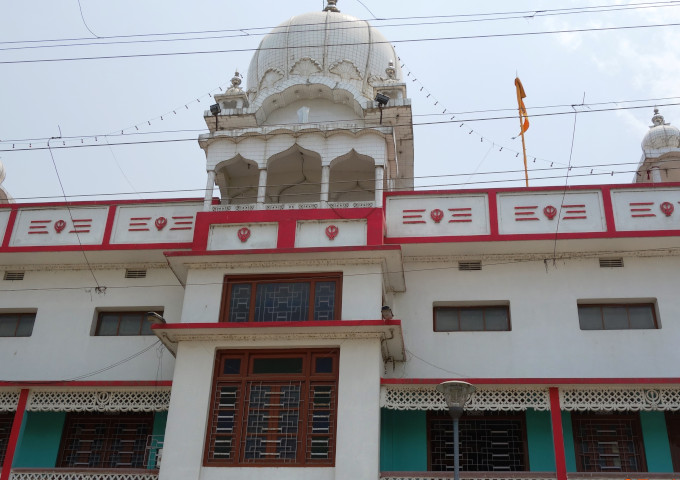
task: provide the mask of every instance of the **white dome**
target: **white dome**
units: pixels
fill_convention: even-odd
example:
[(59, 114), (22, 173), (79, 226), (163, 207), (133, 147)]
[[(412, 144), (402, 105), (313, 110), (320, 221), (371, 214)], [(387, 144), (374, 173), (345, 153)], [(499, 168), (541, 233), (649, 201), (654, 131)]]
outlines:
[[(274, 88), (282, 81), (299, 79), (299, 83), (314, 82), (314, 77), (324, 77), (354, 89), (368, 99), (374, 99), (373, 85), (383, 84), (387, 81), (401, 81), (401, 72), (394, 49), (384, 36), (365, 21), (338, 12), (327, 7), (326, 11), (313, 12), (296, 16), (276, 27), (261, 42), (251, 61), (247, 77), (247, 89), (251, 99), (268, 90)], [(385, 71), (392, 64), (390, 75)]]
[(655, 109), (655, 114), (652, 119), (653, 125), (642, 140), (642, 149), (646, 154), (661, 150), (672, 150), (680, 148), (680, 131), (677, 127), (664, 123), (664, 117), (658, 113), (658, 109)]

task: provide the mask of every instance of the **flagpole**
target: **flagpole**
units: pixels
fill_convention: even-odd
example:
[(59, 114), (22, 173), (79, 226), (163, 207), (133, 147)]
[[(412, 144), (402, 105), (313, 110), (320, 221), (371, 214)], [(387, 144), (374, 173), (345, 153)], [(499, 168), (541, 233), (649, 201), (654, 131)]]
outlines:
[(524, 133), (521, 108), (519, 110), (520, 131), (522, 142), (523, 155), (524, 163), (525, 177), (525, 181), (526, 187), (529, 187), (528, 171), (527, 162), (526, 148), (525, 143)]

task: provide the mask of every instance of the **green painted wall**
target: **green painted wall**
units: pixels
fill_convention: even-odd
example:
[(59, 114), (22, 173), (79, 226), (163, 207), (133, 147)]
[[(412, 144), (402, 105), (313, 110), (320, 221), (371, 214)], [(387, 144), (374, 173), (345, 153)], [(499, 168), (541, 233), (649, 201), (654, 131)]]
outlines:
[(24, 418), (23, 432), (19, 439), (18, 446), (12, 467), (37, 468), (55, 468), (66, 414), (62, 412), (27, 412)]
[(571, 416), (570, 412), (562, 411), (561, 414), (564, 442), (567, 472), (576, 472), (576, 461), (575, 448), (573, 436), (573, 430)]
[(536, 411), (529, 408), (526, 412), (526, 420), (527, 438), (529, 458), (529, 471), (555, 471), (555, 461), (552, 434), (551, 417), (549, 411)]
[(648, 471), (656, 473), (665, 472), (673, 472), (673, 468), (667, 431), (666, 426), (665, 417), (663, 412), (640, 412), (640, 417)]
[[(153, 435), (151, 448), (154, 448), (158, 446), (162, 443), (164, 439), (164, 435), (166, 427), (167, 419), (167, 412), (156, 412), (154, 415), (154, 421), (152, 435)], [(156, 457), (156, 450), (152, 449), (147, 466), (150, 469), (157, 468), (155, 467)]]
[(401, 411), (381, 409), (380, 467), (381, 471), (427, 471), (427, 424), (425, 411)]

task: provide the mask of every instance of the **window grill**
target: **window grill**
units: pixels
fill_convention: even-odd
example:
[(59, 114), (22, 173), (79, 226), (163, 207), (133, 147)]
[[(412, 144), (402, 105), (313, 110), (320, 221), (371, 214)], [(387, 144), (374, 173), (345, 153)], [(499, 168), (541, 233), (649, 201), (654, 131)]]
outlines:
[(599, 258), (599, 264), (601, 268), (617, 268), (624, 267), (624, 265), (623, 258)]
[(647, 469), (642, 439), (639, 415), (614, 414), (608, 415), (575, 414), (572, 417), (578, 471), (585, 472), (645, 472)]
[[(460, 445), (459, 456), (461, 471), (524, 471), (528, 465), (524, 415), (515, 415), (511, 416), (486, 414), (479, 416), (463, 416), (459, 422), (459, 437)], [(453, 423), (450, 417), (436, 414), (432, 414), (429, 418), (430, 448), (430, 471), (452, 471), (454, 467)]]
[(4, 274), (4, 280), (7, 281), (20, 281), (24, 279), (25, 272), (21, 271), (5, 271)]
[(459, 271), (481, 271), (482, 269), (482, 262), (480, 261), (460, 261), (462, 262), (458, 262), (458, 267)]
[(13, 411), (8, 413), (0, 413), (0, 465), (2, 465), (4, 460), (5, 455), (9, 440), (12, 425), (14, 416)]
[(147, 270), (145, 269), (126, 269), (125, 274), (125, 278), (128, 279), (135, 279), (146, 278), (147, 274)]

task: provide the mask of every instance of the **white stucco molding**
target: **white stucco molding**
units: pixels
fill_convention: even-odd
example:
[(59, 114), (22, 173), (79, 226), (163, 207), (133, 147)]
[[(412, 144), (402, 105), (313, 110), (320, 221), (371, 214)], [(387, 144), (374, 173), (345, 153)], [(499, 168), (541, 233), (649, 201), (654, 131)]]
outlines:
[(0, 390), (0, 412), (11, 412), (16, 410), (18, 404), (19, 396), (19, 390)]
[(608, 387), (575, 387), (560, 388), (560, 402), (562, 410), (572, 411), (680, 411), (680, 386)]
[[(549, 410), (549, 391), (547, 386), (493, 386), (479, 385), (469, 401), (464, 408), (469, 411), (522, 411), (530, 408), (543, 411)], [(395, 410), (447, 410), (443, 395), (436, 390), (436, 385), (381, 385), (381, 392), (380, 407)]]
[(405, 355), (402, 329), (400, 320), (385, 321), (381, 320), (338, 320), (340, 321), (284, 322), (262, 323), (252, 326), (245, 324), (216, 323), (212, 324), (170, 324), (155, 326), (153, 331), (170, 351), (176, 355), (178, 342), (220, 342), (226, 345), (246, 344), (265, 341), (275, 345), (280, 342), (292, 341), (297, 343), (310, 341), (324, 343), (330, 341), (366, 339), (379, 339), (381, 342), (383, 361), (404, 361)]
[(93, 412), (149, 412), (168, 411), (171, 389), (166, 387), (126, 388), (121, 387), (95, 390), (82, 388), (42, 388), (31, 391), (28, 398), (27, 411)]

